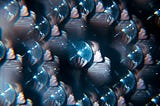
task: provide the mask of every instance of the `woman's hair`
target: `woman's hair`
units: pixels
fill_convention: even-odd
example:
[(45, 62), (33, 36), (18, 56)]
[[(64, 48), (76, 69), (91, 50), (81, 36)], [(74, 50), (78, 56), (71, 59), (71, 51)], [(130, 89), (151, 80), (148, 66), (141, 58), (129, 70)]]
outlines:
[(158, 65), (153, 65), (149, 66), (143, 67), (137, 75), (138, 78), (142, 78), (146, 83), (156, 86), (160, 84), (157, 83), (160, 81), (160, 74), (159, 76), (160, 72), (160, 66)]
[(137, 104), (137, 106), (144, 105), (149, 102), (149, 101), (151, 97), (150, 92), (147, 90), (136, 90), (135, 92), (131, 97), (130, 101), (132, 104), (136, 106)]

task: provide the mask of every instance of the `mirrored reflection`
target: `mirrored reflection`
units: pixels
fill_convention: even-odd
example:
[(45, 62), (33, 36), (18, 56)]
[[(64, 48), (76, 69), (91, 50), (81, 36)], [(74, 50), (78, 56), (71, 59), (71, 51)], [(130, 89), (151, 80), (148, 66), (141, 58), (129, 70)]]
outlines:
[[(49, 33), (50, 32), (50, 25), (48, 21), (45, 17), (38, 17), (37, 21), (36, 21), (36, 25), (34, 26), (34, 30), (37, 30), (38, 31), (38, 35), (37, 38), (36, 38), (37, 40), (43, 40)], [(35, 36), (34, 34), (33, 36)], [(34, 33), (35, 34), (35, 33)]]
[(134, 88), (136, 84), (136, 80), (134, 74), (130, 71), (128, 69), (128, 72), (124, 77), (120, 79), (120, 82), (123, 83), (126, 90), (125, 94), (129, 93), (132, 89), (133, 91), (133, 87)]
[[(76, 42), (72, 42), (72, 45), (74, 50), (70, 53), (70, 57), (69, 60), (71, 61), (76, 58), (81, 58), (82, 61), (84, 61), (84, 63), (87, 63), (91, 61), (93, 54), (91, 47), (88, 45), (89, 44), (83, 41), (78, 41)], [(76, 52), (73, 52), (74, 51)]]
[(51, 6), (52, 9), (51, 14), (50, 12), (48, 16), (53, 17), (55, 20), (54, 24), (59, 24), (61, 22), (68, 16), (69, 12), (69, 8), (67, 2), (64, 0), (50, 0), (51, 5), (52, 7)]
[(116, 29), (117, 34), (113, 37), (116, 37), (120, 35), (121, 35), (122, 38), (121, 38), (123, 42), (126, 42), (127, 44), (134, 40), (137, 36), (137, 28), (135, 22), (132, 20), (124, 20), (120, 21), (117, 27), (117, 31)]
[(106, 105), (104, 106), (115, 106), (116, 102), (117, 98), (116, 100), (116, 96), (115, 93), (111, 90), (113, 89), (107, 88), (103, 91), (105, 92), (103, 94), (100, 98), (100, 99), (103, 103), (104, 104)]
[(87, 15), (91, 12), (93, 11), (95, 4), (94, 5), (94, 0), (79, 0), (80, 12)]
[(0, 23), (4, 22), (4, 20), (8, 22), (12, 21), (18, 16), (20, 8), (19, 9), (19, 5), (17, 1), (15, 0), (1, 0), (0, 3), (0, 14), (1, 12), (0, 17)]
[(9, 84), (4, 82), (1, 82), (0, 85), (0, 105), (3, 106), (8, 106), (12, 105), (16, 98), (16, 92), (14, 88)]
[(123, 75), (119, 75), (121, 76), (117, 82), (113, 85), (113, 89), (117, 96), (117, 97), (121, 96), (125, 96), (123, 95), (127, 94), (132, 91), (135, 87), (136, 83), (136, 79), (132, 72), (130, 70), (127, 70), (127, 71), (119, 73)]
[(82, 99), (77, 101), (76, 104), (76, 106), (91, 106), (91, 102), (87, 95), (85, 94), (83, 94), (83, 98)]
[(118, 19), (120, 12), (119, 7), (115, 2), (111, 0), (112, 1), (108, 1), (108, 2), (105, 6), (105, 11), (103, 11), (109, 14), (116, 20)]
[(46, 92), (44, 92), (43, 97), (43, 104), (46, 106), (62, 106), (64, 103), (66, 98), (66, 94), (64, 90), (61, 86), (56, 86), (58, 87), (52, 87), (48, 88)]
[(24, 47), (25, 46), (27, 50), (28, 62), (32, 65), (34, 65), (40, 61), (42, 57), (42, 49), (38, 42), (34, 41), (30, 40), (32, 41), (28, 41), (24, 43)]
[(143, 61), (143, 57), (144, 59), (143, 54), (143, 53), (140, 47), (138, 46), (134, 46), (129, 50), (128, 51), (126, 61), (131, 62), (127, 65), (130, 65), (127, 67), (130, 67), (132, 69), (137, 68)]
[(49, 78), (48, 74), (44, 69), (44, 68), (40, 66), (39, 68), (38, 66), (37, 72), (35, 72), (32, 78), (26, 82), (26, 85), (28, 85), (33, 82), (34, 83), (33, 88), (37, 91), (41, 91), (47, 84)]
[(2, 41), (0, 41), (0, 61), (4, 58), (6, 50), (4, 45)]

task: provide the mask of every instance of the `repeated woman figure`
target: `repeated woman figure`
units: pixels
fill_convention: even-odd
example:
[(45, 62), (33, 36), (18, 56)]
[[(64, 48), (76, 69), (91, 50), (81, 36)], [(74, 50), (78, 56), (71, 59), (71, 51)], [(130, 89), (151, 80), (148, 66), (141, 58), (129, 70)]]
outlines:
[[(10, 0), (18, 3), (19, 11), (12, 11), (9, 9), (4, 8), (0, 9), (0, 12), (5, 12), (9, 17), (6, 18), (4, 22), (0, 22), (0, 26), (2, 27), (2, 42), (8, 42), (6, 52), (1, 43), (0, 46), (3, 54), (0, 58), (0, 66), (1, 80), (7, 81), (15, 90), (15, 98), (11, 98), (15, 103), (17, 105), (36, 105), (34, 98), (28, 96), (26, 89), (35, 90), (39, 94), (40, 98), (38, 102), (43, 105), (75, 105), (98, 106), (115, 105), (119, 106), (134, 105), (144, 105), (153, 101), (152, 97), (158, 98), (159, 88), (158, 84), (160, 79), (159, 72), (159, 50), (156, 54), (155, 52), (159, 47), (157, 37), (153, 36), (152, 31), (148, 30), (147, 23), (143, 24), (144, 20), (138, 19), (136, 15), (132, 15), (133, 11), (131, 11), (127, 0), (121, 0), (115, 1), (111, 0), (48, 0), (44, 1), (33, 0), (34, 6), (28, 1), (22, 0), (16, 0), (18, 1)], [(134, 3), (143, 5), (143, 1), (134, 0)], [(26, 74), (23, 70), (23, 66), (30, 68)], [(31, 73), (31, 79), (27, 79), (28, 73)], [(27, 80), (23, 88), (23, 80)], [(22, 56), (16, 56), (17, 53), (21, 53)], [(158, 15), (158, 10), (157, 9), (154, 15)], [(1, 15), (0, 21), (5, 17)], [(3, 97), (0, 101), (5, 102)], [(4, 25), (6, 21), (10, 24)], [(31, 83), (34, 86), (27, 86)], [(38, 10), (42, 6), (41, 12)], [(4, 97), (8, 100), (7, 96)]]

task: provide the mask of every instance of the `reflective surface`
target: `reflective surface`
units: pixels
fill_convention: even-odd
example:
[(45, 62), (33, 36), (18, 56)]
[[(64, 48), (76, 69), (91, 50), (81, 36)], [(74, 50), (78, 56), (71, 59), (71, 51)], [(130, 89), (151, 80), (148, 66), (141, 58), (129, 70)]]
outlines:
[(50, 30), (50, 25), (48, 21), (45, 17), (39, 17), (37, 21), (35, 27), (34, 25), (34, 29), (38, 30), (38, 33), (39, 35), (37, 39), (40, 40), (42, 40), (49, 34)]
[(26, 82), (26, 85), (32, 82), (33, 80), (34, 85), (34, 89), (38, 91), (41, 91), (47, 84), (49, 77), (47, 72), (41, 67), (40, 66), (37, 70), (37, 71), (32, 78), (31, 80), (30, 78), (30, 80)]
[(34, 41), (27, 41), (26, 43), (25, 41), (25, 46), (27, 50), (27, 52), (28, 60), (31, 65), (35, 65), (37, 62), (38, 64), (38, 62), (42, 57), (42, 49), (38, 42)]
[(128, 74), (124, 76), (124, 77), (120, 79), (120, 83), (121, 81), (123, 83), (126, 90), (125, 94), (126, 94), (132, 90), (134, 89), (132, 88), (134, 88), (136, 84), (136, 80), (134, 74), (130, 71), (128, 71)]
[(54, 23), (56, 24), (57, 22), (57, 24), (61, 22), (68, 16), (69, 12), (69, 8), (67, 2), (64, 0), (50, 0), (51, 5), (52, 7), (52, 11), (54, 11), (50, 14), (54, 17), (57, 18), (59, 17), (59, 19), (54, 19), (58, 21)]
[(105, 105), (106, 106), (115, 106), (116, 102), (116, 96), (114, 92), (109, 88), (106, 88), (103, 95), (100, 97), (100, 99)]
[[(122, 36), (122, 40), (128, 44), (129, 43), (137, 37), (137, 28), (135, 22), (131, 20), (123, 20), (125, 21), (120, 21), (118, 25), (118, 28), (119, 32), (115, 35), (124, 34), (126, 35), (123, 35)], [(124, 36), (126, 36), (125, 39), (123, 37)], [(124, 41), (126, 40), (127, 38), (127, 41)]]
[(74, 53), (71, 53), (70, 60), (71, 62), (73, 58), (74, 60), (76, 57), (80, 57), (81, 58), (88, 63), (89, 62), (91, 61), (93, 54), (91, 47), (85, 42), (83, 41), (76, 41), (78, 42), (73, 42), (72, 45), (75, 51)]
[(0, 41), (0, 61), (4, 58), (6, 50), (5, 51), (5, 47), (2, 41)]
[(112, 1), (108, 1), (109, 3), (108, 2), (105, 8), (105, 11), (103, 11), (109, 14), (116, 20), (117, 20), (120, 13), (119, 7), (118, 6), (115, 2), (111, 0)]
[(17, 1), (15, 0), (1, 0), (0, 3), (0, 14), (1, 12), (0, 17), (0, 24), (3, 20), (4, 23), (4, 20), (8, 22), (9, 22), (15, 19), (19, 13), (20, 9)]
[(77, 101), (76, 104), (76, 106), (91, 106), (91, 102), (89, 98), (88, 98), (86, 94), (83, 94), (83, 98), (82, 99)]
[(133, 46), (133, 48), (130, 48), (132, 49), (128, 51), (127, 57), (130, 61), (131, 59), (131, 61), (134, 65), (133, 68), (135, 68), (140, 65), (143, 61), (143, 53), (140, 47), (138, 46)]
[(48, 88), (48, 89), (43, 95), (43, 104), (46, 106), (56, 106), (54, 105), (59, 106), (60, 106), (64, 104), (66, 97), (66, 95), (64, 89), (60, 86), (56, 86), (58, 87), (52, 87)]
[(93, 11), (94, 7), (95, 3), (94, 5), (94, 0), (79, 0), (79, 4), (81, 7), (80, 8), (80, 12), (81, 12), (87, 15), (91, 12)]
[(1, 82), (0, 85), (0, 105), (3, 106), (9, 106), (15, 101), (16, 97), (16, 92), (13, 87), (9, 84), (7, 83)]

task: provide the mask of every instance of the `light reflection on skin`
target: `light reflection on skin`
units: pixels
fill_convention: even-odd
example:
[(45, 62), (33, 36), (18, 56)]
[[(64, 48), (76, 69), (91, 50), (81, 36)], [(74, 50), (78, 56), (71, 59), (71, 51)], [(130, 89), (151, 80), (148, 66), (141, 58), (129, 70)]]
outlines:
[(29, 14), (28, 9), (26, 5), (22, 5), (20, 11), (20, 16), (28, 16)]
[(23, 104), (27, 101), (25, 101), (25, 97), (23, 93), (24, 92), (20, 92), (17, 97), (17, 99), (16, 103), (19, 104)]
[(123, 96), (120, 96), (118, 99), (118, 101), (117, 106), (126, 106), (126, 104), (125, 100)]
[(52, 60), (51, 50), (50, 52), (50, 50), (46, 50), (44, 54), (44, 60)]
[(69, 95), (67, 99), (67, 105), (72, 105), (76, 104), (76, 102), (73, 94), (69, 94)]
[(121, 0), (120, 1), (119, 7), (121, 12), (120, 16), (120, 20), (129, 20), (130, 19), (128, 11), (126, 8), (126, 4), (125, 1)]
[(50, 86), (58, 86), (58, 83), (56, 75), (52, 75), (49, 82)]
[(57, 25), (53, 25), (52, 29), (51, 30), (51, 34), (54, 38), (54, 36), (59, 36), (60, 34), (59, 27)]
[(78, 9), (75, 7), (73, 7), (71, 11), (71, 13), (70, 17), (73, 18), (78, 18), (79, 16)]
[(97, 3), (96, 8), (96, 12), (104, 12), (105, 8), (104, 10), (103, 3), (99, 1), (97, 2), (96, 0)]
[(96, 100), (94, 103), (93, 101), (93, 106), (100, 106), (98, 102)]
[(144, 59), (144, 64), (149, 64), (147, 65), (152, 64), (153, 64), (152, 56), (149, 54), (147, 54)]
[(99, 62), (103, 61), (102, 54), (101, 56), (100, 48), (98, 42), (92, 41), (91, 40), (92, 45), (92, 49), (94, 54), (94, 58), (93, 62)]
[(137, 82), (137, 87), (135, 88), (140, 89), (145, 89), (146, 87), (143, 79), (139, 78)]
[(147, 37), (146, 30), (144, 28), (140, 28), (140, 31), (138, 33), (138, 39), (141, 40), (147, 39)]

